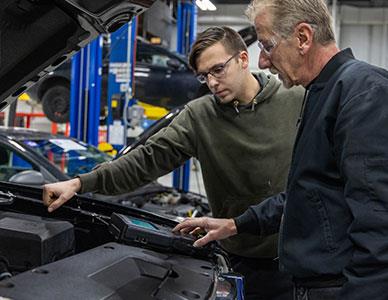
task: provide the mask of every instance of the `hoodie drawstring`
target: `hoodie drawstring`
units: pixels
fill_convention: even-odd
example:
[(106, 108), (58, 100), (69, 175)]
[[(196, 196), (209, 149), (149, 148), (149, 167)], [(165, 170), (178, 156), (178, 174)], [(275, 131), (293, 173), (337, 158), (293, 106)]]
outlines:
[(237, 114), (241, 113), (240, 112), (238, 108), (239, 102), (238, 100), (234, 100), (233, 102), (233, 106)]

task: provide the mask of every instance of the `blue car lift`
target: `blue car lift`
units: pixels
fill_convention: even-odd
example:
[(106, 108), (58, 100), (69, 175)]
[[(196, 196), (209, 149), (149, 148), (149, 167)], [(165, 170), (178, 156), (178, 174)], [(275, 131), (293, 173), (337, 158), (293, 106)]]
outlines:
[[(129, 107), (136, 103), (136, 101), (133, 97), (134, 69), (136, 55), (135, 51), (136, 47), (137, 19), (135, 16), (131, 22), (126, 24), (110, 35), (111, 43), (109, 53), (109, 69), (107, 101), (108, 101), (108, 120), (107, 124), (108, 128), (108, 141), (118, 150), (127, 144), (127, 138), (128, 118), (127, 113)], [(117, 139), (113, 139), (109, 129), (113, 125), (114, 127), (113, 110), (113, 106), (122, 105), (120, 99), (116, 99), (116, 104), (113, 103), (113, 98), (118, 95), (124, 99), (123, 109), (123, 113), (120, 126), (122, 126), (123, 132), (121, 141), (117, 141)]]
[[(70, 135), (91, 144), (98, 145), (98, 133), (100, 110), (101, 86), (102, 60), (102, 37), (99, 37), (74, 56), (72, 60), (70, 118)], [(137, 20), (135, 17), (130, 23), (125, 25), (115, 32), (111, 34), (111, 41), (110, 64), (115, 64), (122, 67), (129, 75), (128, 82), (120, 82), (116, 74), (109, 72), (108, 85), (108, 141), (110, 141), (109, 132), (109, 126), (113, 125), (112, 111), (112, 95), (125, 92), (125, 108), (133, 103), (132, 94), (136, 36), (136, 30)], [(177, 3), (177, 51), (182, 54), (187, 55), (195, 39), (197, 18), (197, 8), (194, 1), (180, 0)], [(185, 191), (189, 191), (190, 164), (190, 160), (173, 172), (173, 186), (178, 189)], [(119, 145), (114, 145), (116, 148), (126, 144), (126, 130), (124, 130), (123, 144)], [(126, 128), (127, 119), (123, 118), (124, 128)]]
[[(99, 126), (102, 72), (102, 37), (100, 36), (95, 40), (77, 53), (72, 59), (71, 80), (70, 115), (70, 134), (71, 136), (93, 145), (98, 145), (98, 130)], [(121, 63), (121, 67), (118, 76), (109, 73), (108, 86), (108, 106), (109, 110), (108, 117), (108, 142), (109, 140), (109, 126), (113, 125), (113, 120), (111, 111), (112, 107), (112, 94), (124, 93), (127, 105), (132, 97), (133, 67), (136, 32), (136, 17), (130, 23), (123, 26), (111, 35), (113, 46), (110, 58), (110, 63)], [(116, 148), (120, 148), (127, 143), (124, 134), (125, 130), (123, 130), (123, 136), (119, 144)], [(124, 83), (122, 80), (123, 70), (127, 75)], [(120, 76), (121, 80), (116, 80)]]
[[(194, 42), (196, 37), (197, 13), (197, 7), (193, 1), (185, 1), (179, 0), (177, 3), (177, 52), (186, 55), (189, 53), (191, 46)], [(176, 169), (173, 173), (173, 186), (178, 189), (185, 191), (189, 191), (190, 173), (190, 161), (186, 161), (180, 168)]]
[(100, 110), (101, 86), (102, 60), (102, 38), (98, 37), (88, 45), (80, 50), (72, 59), (71, 76), (70, 114), (70, 136), (74, 137), (87, 143), (98, 146), (98, 133)]

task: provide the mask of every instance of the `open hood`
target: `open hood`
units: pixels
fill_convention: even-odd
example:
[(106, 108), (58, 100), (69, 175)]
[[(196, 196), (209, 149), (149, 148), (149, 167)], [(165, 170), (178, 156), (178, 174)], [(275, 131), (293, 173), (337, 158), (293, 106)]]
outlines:
[(157, 0), (27, 0), (2, 0), (0, 4), (0, 111), (12, 102), (28, 88), (54, 69), (80, 49), (97, 37), (100, 33), (113, 32), (126, 22), (130, 21), (132, 17), (141, 13), (152, 5)]

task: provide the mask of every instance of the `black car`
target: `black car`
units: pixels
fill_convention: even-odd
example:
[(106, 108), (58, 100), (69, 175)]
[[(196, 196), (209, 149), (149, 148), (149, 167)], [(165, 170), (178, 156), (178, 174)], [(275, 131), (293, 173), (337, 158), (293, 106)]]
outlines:
[(170, 51), (160, 46), (154, 45), (138, 40), (136, 51), (136, 63), (134, 76), (135, 78), (135, 98), (139, 100), (153, 105), (160, 106), (170, 109), (184, 104), (190, 100), (194, 99), (197, 95), (200, 84), (197, 80), (193, 72), (189, 66), (186, 58)]
[[(186, 58), (170, 51), (165, 48), (138, 39), (136, 45), (136, 64), (134, 72), (135, 84), (135, 90), (134, 98), (145, 103), (163, 107), (169, 109), (182, 105), (197, 96), (200, 85), (189, 66)], [(33, 99), (42, 103), (43, 110), (46, 115), (51, 121), (61, 123), (69, 121), (70, 102), (71, 61), (69, 60), (65, 62), (54, 71), (48, 74), (37, 84), (28, 89), (27, 93)], [(103, 78), (104, 86), (107, 87), (107, 81), (109, 65), (109, 55), (103, 60)], [(105, 104), (107, 99), (102, 99)]]
[[(138, 209), (78, 196), (50, 215), (42, 202), (42, 189), (0, 181), (0, 297), (7, 299), (29, 300), (62, 299), (232, 299), (239, 297), (234, 275), (224, 274), (229, 271), (227, 260), (221, 249), (215, 244), (199, 249), (192, 247), (193, 236), (172, 235), (171, 228), (177, 223), (169, 219)], [(113, 30), (150, 6), (154, 0), (99, 1), (91, 0), (6, 0), (0, 2), (0, 109), (6, 107), (28, 88), (54, 69), (62, 62), (101, 33)]]

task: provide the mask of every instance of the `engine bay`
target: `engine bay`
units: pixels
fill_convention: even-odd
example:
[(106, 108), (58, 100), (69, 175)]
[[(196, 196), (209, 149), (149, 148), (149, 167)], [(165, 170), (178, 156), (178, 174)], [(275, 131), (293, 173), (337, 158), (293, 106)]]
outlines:
[[(215, 245), (211, 248), (198, 251), (192, 247), (193, 238), (173, 236), (170, 229), (177, 224), (174, 220), (135, 208), (78, 197), (50, 215), (40, 199), (42, 191), (38, 188), (30, 188), (0, 182), (0, 296), (12, 299), (114, 299), (132, 299), (136, 296), (140, 299), (235, 299), (237, 282), (226, 277), (230, 270), (226, 255)], [(133, 226), (125, 222), (117, 223), (117, 216), (131, 221)]]

